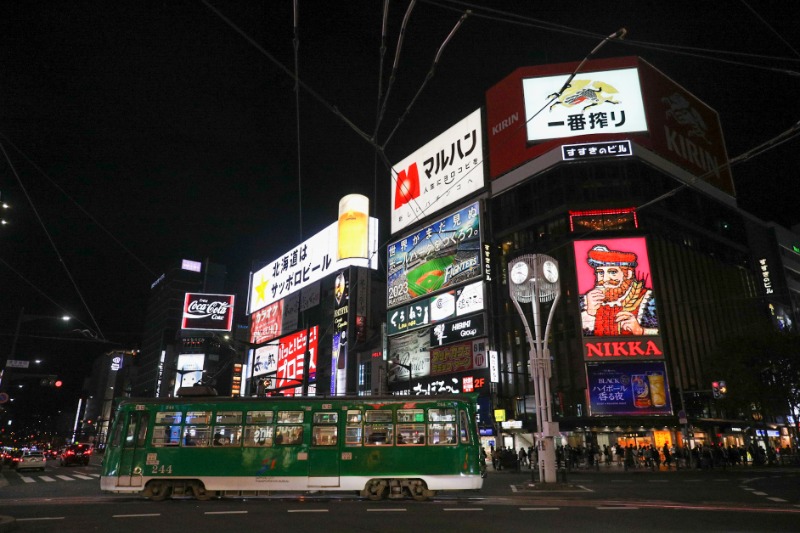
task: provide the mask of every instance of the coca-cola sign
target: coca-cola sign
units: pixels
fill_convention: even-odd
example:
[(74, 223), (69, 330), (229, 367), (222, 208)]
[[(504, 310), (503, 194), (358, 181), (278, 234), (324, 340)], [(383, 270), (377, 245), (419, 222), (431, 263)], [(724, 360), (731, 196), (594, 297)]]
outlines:
[(234, 295), (186, 293), (183, 311), (182, 330), (206, 330), (231, 331), (233, 319), (234, 301)]

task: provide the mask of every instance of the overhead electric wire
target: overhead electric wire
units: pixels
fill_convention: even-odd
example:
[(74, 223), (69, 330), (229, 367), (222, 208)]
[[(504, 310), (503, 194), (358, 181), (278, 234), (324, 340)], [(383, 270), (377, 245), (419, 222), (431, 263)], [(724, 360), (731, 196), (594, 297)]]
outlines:
[(59, 262), (77, 294), (90, 318), (99, 336), (104, 340), (106, 340), (96, 320), (62, 255), (39, 212), (32, 198), (27, 190), (15, 168), (11, 159), (6, 151), (4, 143), (0, 140), (0, 148), (19, 186), (27, 200), (33, 213), (40, 225), (57, 257)]

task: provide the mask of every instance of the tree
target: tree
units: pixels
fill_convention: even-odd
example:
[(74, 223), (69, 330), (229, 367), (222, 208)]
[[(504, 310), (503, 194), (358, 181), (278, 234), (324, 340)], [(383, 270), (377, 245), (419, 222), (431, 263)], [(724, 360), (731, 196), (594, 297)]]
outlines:
[(714, 381), (725, 380), (727, 387), (727, 393), (724, 398), (715, 401), (716, 405), (733, 417), (748, 418), (757, 411), (768, 421), (794, 413), (800, 404), (800, 336), (769, 330), (756, 330), (725, 340), (707, 357), (703, 375), (709, 384)]

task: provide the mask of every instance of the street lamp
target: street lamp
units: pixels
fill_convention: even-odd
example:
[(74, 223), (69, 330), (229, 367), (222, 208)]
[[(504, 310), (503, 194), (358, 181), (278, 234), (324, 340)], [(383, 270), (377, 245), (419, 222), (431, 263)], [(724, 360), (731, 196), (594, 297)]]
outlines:
[[(547, 342), (554, 313), (560, 294), (558, 262), (550, 256), (538, 254), (521, 256), (509, 262), (509, 293), (524, 325), (527, 340), (530, 346), (529, 359), (536, 402), (537, 432), (539, 451), (539, 479), (546, 483), (556, 482), (556, 471), (554, 438), (559, 432), (558, 423), (552, 421), (552, 407), (550, 389), (551, 366), (549, 350)], [(543, 337), (541, 333), (540, 304), (552, 301)], [(532, 303), (534, 330), (533, 336), (526, 316), (519, 303)]]
[(404, 364), (395, 359), (396, 360), (388, 360), (387, 362), (389, 366), (397, 366), (406, 369), (408, 372), (409, 395), (411, 394), (412, 388), (412, 366)]

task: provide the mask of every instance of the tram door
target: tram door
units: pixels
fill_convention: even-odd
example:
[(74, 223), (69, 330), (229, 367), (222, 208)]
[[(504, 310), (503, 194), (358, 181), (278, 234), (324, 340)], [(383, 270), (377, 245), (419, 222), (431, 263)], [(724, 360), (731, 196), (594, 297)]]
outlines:
[(309, 486), (326, 487), (339, 487), (339, 442), (340, 438), (338, 426), (339, 413), (330, 411), (313, 412), (312, 427), (312, 438), (308, 461), (309, 477)]
[(145, 455), (146, 438), (149, 419), (149, 411), (135, 411), (126, 413), (125, 425), (122, 442), (117, 484), (119, 486), (141, 486)]

